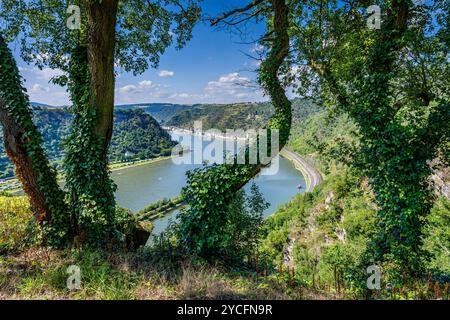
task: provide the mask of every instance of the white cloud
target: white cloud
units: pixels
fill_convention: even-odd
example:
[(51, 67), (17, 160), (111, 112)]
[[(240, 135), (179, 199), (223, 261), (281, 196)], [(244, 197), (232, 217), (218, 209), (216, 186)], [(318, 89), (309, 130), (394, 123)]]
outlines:
[(64, 74), (63, 70), (58, 69), (44, 68), (42, 70), (36, 67), (29, 68), (27, 67), (19, 67), (19, 71), (22, 72), (29, 72), (33, 74), (37, 80), (43, 80), (47, 82), (49, 82), (52, 78), (60, 76)]
[(148, 80), (144, 80), (144, 81), (139, 82), (139, 88), (145, 89), (152, 88), (155, 86), (152, 81)]
[(39, 79), (50, 81), (52, 78), (60, 76), (64, 74), (62, 70), (56, 69), (45, 68), (41, 70), (38, 69), (36, 72), (38, 80)]
[(249, 78), (242, 76), (238, 73), (229, 73), (231, 74), (221, 76), (217, 81), (211, 81), (207, 83), (206, 90), (208, 91), (227, 90), (231, 90), (239, 88), (254, 88), (255, 86)]
[(253, 44), (255, 45), (251, 47), (249, 51), (252, 53), (260, 54), (263, 53), (263, 52), (265, 48), (263, 45), (259, 44)]
[(62, 88), (58, 86), (52, 85), (47, 86), (35, 83), (27, 89), (30, 99), (30, 101), (35, 102), (39, 102), (55, 106), (59, 106), (70, 105), (69, 93)]
[(206, 94), (187, 93), (183, 92), (184, 93), (174, 93), (167, 97), (173, 101), (180, 101), (183, 103), (200, 103), (205, 102), (208, 97)]
[(34, 84), (31, 89), (30, 92), (36, 94), (42, 93), (46, 93), (50, 91), (50, 89), (51, 88), (42, 86), (39, 84)]
[(174, 76), (175, 73), (173, 71), (165, 70), (161, 70), (160, 72), (159, 70), (159, 74), (158, 72), (159, 77), (170, 77)]
[(128, 84), (123, 86), (116, 89), (116, 104), (133, 103), (138, 103), (151, 102), (157, 99), (166, 99), (170, 94), (161, 91), (162, 86), (153, 82), (150, 80), (144, 80), (134, 84)]
[(124, 86), (118, 89), (118, 91), (122, 94), (130, 94), (128, 93), (136, 92), (138, 90), (137, 86), (133, 85), (127, 85), (125, 86)]
[(156, 102), (179, 103), (183, 104), (206, 103), (232, 103), (258, 101), (266, 101), (267, 97), (264, 96), (260, 87), (250, 78), (237, 72), (233, 72), (218, 77), (218, 79), (207, 82), (203, 89), (197, 92), (187, 91), (177, 91), (170, 87), (157, 84), (149, 80), (144, 80), (137, 83), (126, 84), (116, 89), (116, 104), (122, 104), (135, 103)]
[(136, 85), (132, 84), (127, 85), (120, 87), (117, 91), (122, 94), (136, 94), (144, 92), (145, 90), (152, 89), (160, 87), (159, 86), (155, 84), (150, 80), (143, 80)]

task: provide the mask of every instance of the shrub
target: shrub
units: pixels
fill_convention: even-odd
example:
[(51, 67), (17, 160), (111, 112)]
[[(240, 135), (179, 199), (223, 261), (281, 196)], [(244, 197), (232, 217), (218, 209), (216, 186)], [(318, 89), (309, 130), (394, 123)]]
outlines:
[(18, 197), (0, 196), (0, 253), (8, 252), (13, 250), (17, 250), (23, 246), (27, 238), (33, 215), (30, 209), (29, 202), (26, 197)]
[[(189, 206), (182, 210), (178, 218), (179, 223), (174, 225), (174, 232), (180, 241), (180, 244), (187, 253), (197, 255), (208, 260), (226, 262), (230, 265), (240, 264), (247, 257), (255, 252), (257, 243), (259, 238), (260, 227), (263, 221), (262, 213), (270, 205), (263, 198), (257, 186), (254, 183), (251, 188), (251, 194), (247, 196), (243, 190), (238, 191), (231, 195), (228, 202), (222, 201), (214, 210), (207, 206), (195, 205), (191, 202), (187, 201)], [(184, 194), (192, 192), (192, 188), (198, 187), (198, 182), (192, 181), (184, 190)], [(208, 193), (204, 193), (204, 197), (208, 197)]]
[(426, 265), (427, 265), (428, 269), (441, 278), (445, 278), (447, 282), (450, 281), (450, 203), (449, 199), (442, 198), (435, 204), (426, 220), (425, 234), (424, 239), (424, 249), (429, 255), (429, 260)]

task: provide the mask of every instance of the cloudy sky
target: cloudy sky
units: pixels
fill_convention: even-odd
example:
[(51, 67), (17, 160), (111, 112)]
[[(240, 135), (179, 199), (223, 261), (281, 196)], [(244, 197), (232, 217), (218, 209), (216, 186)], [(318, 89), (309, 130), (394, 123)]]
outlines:
[[(124, 104), (152, 102), (187, 103), (223, 103), (267, 100), (255, 82), (258, 61), (251, 57), (258, 57), (261, 48), (252, 43), (264, 29), (264, 25), (252, 25), (247, 27), (248, 31), (244, 38), (224, 30), (219, 30), (212, 28), (206, 23), (201, 23), (195, 27), (193, 39), (180, 52), (170, 47), (163, 56), (158, 69), (149, 69), (144, 74), (137, 76), (116, 69), (118, 76), (116, 80), (116, 104)], [(51, 78), (60, 74), (60, 70), (53, 70), (49, 69), (39, 70), (32, 65), (28, 65), (21, 60), (18, 53), (19, 43), (11, 43), (10, 47), (14, 52), (31, 101), (54, 105), (69, 105), (68, 95), (65, 88), (59, 87), (49, 83)], [(236, 0), (221, 1), (210, 0), (204, 2), (204, 14), (215, 16), (233, 7), (233, 5), (242, 6), (242, 1)]]

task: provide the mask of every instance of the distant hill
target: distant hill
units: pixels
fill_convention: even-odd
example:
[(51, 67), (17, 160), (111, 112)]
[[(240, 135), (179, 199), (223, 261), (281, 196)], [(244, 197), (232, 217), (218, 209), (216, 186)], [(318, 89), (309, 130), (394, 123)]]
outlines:
[[(118, 109), (114, 113), (115, 118), (113, 134), (110, 151), (110, 160), (117, 161), (147, 159), (170, 154), (172, 148), (176, 143), (172, 141), (169, 134), (161, 128), (157, 121), (144, 111), (135, 109), (123, 110)], [(35, 123), (38, 127), (43, 135), (45, 149), (50, 159), (54, 162), (59, 163), (63, 155), (62, 141), (67, 137), (72, 119), (72, 116), (66, 108), (50, 108), (33, 105), (33, 116)], [(5, 178), (14, 176), (13, 167), (6, 155), (4, 151), (3, 140), (0, 135), (0, 178)]]
[(65, 108), (62, 106), (54, 106), (50, 105), (37, 102), (30, 102), (30, 105), (33, 107), (42, 107), (54, 109), (55, 108)]
[(172, 149), (177, 143), (172, 141), (170, 136), (151, 115), (142, 110), (136, 109), (129, 110), (115, 110), (115, 117), (112, 141), (110, 151), (110, 158), (115, 161), (124, 161), (130, 158), (137, 159), (147, 159), (162, 156), (170, 155)]
[[(274, 108), (270, 102), (262, 103), (248, 103), (226, 104), (209, 104), (192, 106), (190, 109), (182, 110), (176, 113), (168, 120), (163, 125), (187, 129), (191, 129), (194, 125), (194, 121), (202, 121), (204, 130), (215, 128), (223, 131), (227, 129), (242, 129), (246, 130), (252, 128), (259, 128), (263, 127), (274, 113)], [(292, 99), (293, 121), (294, 124), (303, 121), (313, 114), (321, 110), (320, 107), (308, 100), (300, 99)]]
[(160, 103), (142, 103), (144, 104), (139, 104), (119, 105), (114, 108), (121, 110), (122, 109), (139, 109), (143, 110), (148, 113), (157, 120), (160, 124), (164, 124), (176, 114), (181, 111), (189, 110), (195, 107), (197, 105), (184, 105), (180, 104)]

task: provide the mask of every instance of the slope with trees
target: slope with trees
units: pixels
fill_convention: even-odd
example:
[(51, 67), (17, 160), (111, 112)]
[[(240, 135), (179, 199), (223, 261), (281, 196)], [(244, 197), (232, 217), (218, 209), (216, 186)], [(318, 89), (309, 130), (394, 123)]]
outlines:
[[(171, 139), (169, 134), (164, 130), (160, 126), (150, 115), (141, 110), (129, 109), (131, 110), (116, 110), (114, 113), (114, 128), (109, 155), (110, 161), (117, 162), (148, 159), (157, 157), (170, 155), (172, 147), (176, 144)], [(64, 155), (63, 141), (66, 139), (70, 131), (71, 122), (73, 118), (68, 110), (55, 108), (50, 109), (41, 107), (33, 107), (33, 120), (43, 136), (44, 144), (44, 149), (50, 160), (60, 169), (60, 163)], [(3, 147), (3, 139), (0, 137), (0, 178), (9, 178), (14, 176), (13, 166), (8, 159)]]
[[(244, 129), (242, 130), (263, 128), (274, 114), (274, 110), (273, 105), (269, 102), (261, 102), (259, 103), (218, 104), (208, 105), (196, 105), (189, 109), (176, 112), (163, 124), (170, 126), (186, 129), (193, 129), (195, 121), (202, 121), (202, 126), (204, 130), (213, 129), (218, 129), (224, 132), (227, 129)], [(293, 123), (301, 122), (305, 119), (312, 113), (317, 112), (321, 108), (309, 100), (301, 99), (292, 99), (292, 119)]]

